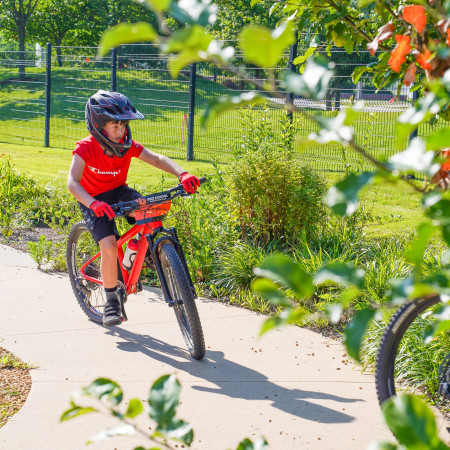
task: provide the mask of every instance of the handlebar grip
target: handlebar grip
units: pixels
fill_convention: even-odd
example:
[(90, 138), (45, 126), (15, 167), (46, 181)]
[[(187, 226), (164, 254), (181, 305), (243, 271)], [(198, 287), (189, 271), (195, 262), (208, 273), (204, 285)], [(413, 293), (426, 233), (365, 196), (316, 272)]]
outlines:
[(200, 179), (199, 177), (200, 184), (202, 184), (209, 181), (208, 180), (206, 177), (201, 177)]

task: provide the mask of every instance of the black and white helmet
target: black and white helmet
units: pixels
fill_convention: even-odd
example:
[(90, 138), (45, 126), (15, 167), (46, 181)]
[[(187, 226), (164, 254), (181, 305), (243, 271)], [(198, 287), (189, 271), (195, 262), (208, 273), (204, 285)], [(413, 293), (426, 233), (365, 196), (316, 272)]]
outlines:
[(137, 111), (126, 96), (117, 92), (100, 90), (90, 97), (87, 102), (85, 112), (85, 118), (88, 130), (100, 145), (113, 153), (116, 157), (123, 157), (131, 146), (131, 130), (127, 123), (125, 135), (123, 139), (123, 143), (116, 143), (109, 139), (102, 131), (106, 123), (112, 121), (127, 121), (140, 119), (144, 119), (144, 115)]

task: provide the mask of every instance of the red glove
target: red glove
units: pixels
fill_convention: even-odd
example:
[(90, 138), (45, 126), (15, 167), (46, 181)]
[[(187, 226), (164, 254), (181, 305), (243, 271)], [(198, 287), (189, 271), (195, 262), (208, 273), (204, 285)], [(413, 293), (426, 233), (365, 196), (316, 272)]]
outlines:
[(115, 214), (110, 205), (105, 202), (101, 201), (95, 200), (89, 207), (95, 214), (97, 217), (101, 217), (105, 215), (111, 220), (115, 217)]
[(195, 176), (188, 173), (189, 172), (184, 172), (179, 176), (179, 180), (186, 192), (192, 194), (196, 191), (199, 186), (200, 188), (200, 183), (199, 179)]

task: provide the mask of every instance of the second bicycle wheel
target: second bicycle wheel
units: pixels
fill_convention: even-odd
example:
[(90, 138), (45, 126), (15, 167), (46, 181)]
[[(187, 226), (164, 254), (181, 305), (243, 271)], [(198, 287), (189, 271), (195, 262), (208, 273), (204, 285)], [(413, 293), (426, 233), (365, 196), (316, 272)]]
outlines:
[[(441, 301), (437, 295), (432, 297), (422, 297), (400, 307), (391, 318), (383, 334), (378, 351), (376, 366), (376, 385), (378, 400), (380, 405), (389, 398), (396, 395), (397, 391), (407, 388), (413, 389), (417, 388), (423, 389), (439, 382), (437, 373), (439, 365), (438, 349), (442, 347), (442, 338), (448, 343), (449, 338), (448, 334), (429, 344), (425, 344), (424, 339), (425, 328), (432, 323), (432, 319), (428, 317)], [(428, 354), (436, 363), (436, 373), (431, 373), (417, 362), (423, 360)], [(448, 351), (442, 350), (442, 360)]]
[(162, 269), (168, 288), (171, 297), (174, 302), (174, 311), (184, 339), (188, 349), (192, 357), (199, 360), (203, 358), (205, 354), (205, 346), (203, 333), (201, 324), (194, 298), (191, 290), (189, 281), (179, 257), (173, 245), (165, 242), (160, 249), (160, 258)]

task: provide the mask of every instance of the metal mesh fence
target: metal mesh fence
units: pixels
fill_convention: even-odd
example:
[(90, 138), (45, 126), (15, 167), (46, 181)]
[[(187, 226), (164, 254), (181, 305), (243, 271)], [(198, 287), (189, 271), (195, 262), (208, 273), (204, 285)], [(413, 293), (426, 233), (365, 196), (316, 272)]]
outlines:
[[(96, 48), (56, 47), (52, 49), (51, 69), (50, 146), (72, 149), (77, 141), (87, 135), (84, 119), (84, 109), (87, 98), (100, 89), (110, 90), (113, 82), (117, 91), (123, 92), (146, 117), (145, 121), (137, 121), (132, 124), (133, 137), (148, 148), (175, 158), (185, 158), (188, 150), (188, 128), (190, 99), (190, 70), (181, 71), (177, 79), (171, 78), (168, 68), (168, 56), (160, 55), (156, 45), (143, 44), (121, 46), (117, 51), (116, 65), (110, 55), (100, 60), (96, 58)], [(364, 101), (364, 109), (354, 125), (356, 142), (373, 156), (389, 155), (396, 151), (395, 125), (397, 117), (412, 103), (412, 95), (405, 86), (397, 97), (397, 85), (376, 91), (369, 76), (363, 76), (355, 86), (350, 76), (355, 68), (376, 60), (366, 50), (349, 54), (340, 49), (333, 49), (327, 57), (336, 64), (327, 97), (319, 102), (294, 96), (294, 103), (302, 112), (332, 117), (360, 100)], [(5, 142), (28, 142), (38, 145), (44, 145), (46, 69), (46, 51), (37, 49), (20, 54), (16, 52), (0, 52), (0, 117), (3, 126), (0, 130), (0, 139)], [(200, 128), (200, 116), (210, 100), (224, 94), (236, 94), (250, 90), (254, 86), (237, 74), (231, 74), (209, 64), (197, 64), (193, 137), (193, 153), (196, 160), (215, 160), (222, 162), (229, 160), (235, 149), (239, 147), (246, 125), (241, 111), (235, 110), (227, 112), (214, 121), (205, 133)], [(321, 146), (309, 144), (299, 152), (298, 158), (321, 170), (338, 171), (367, 168), (367, 163), (352, 150), (336, 144)], [(317, 125), (300, 113), (293, 113), (294, 128), (298, 141), (306, 140), (309, 134), (318, 131)], [(266, 124), (281, 134), (281, 118), (285, 116), (283, 99), (269, 100), (269, 120)], [(250, 77), (264, 82), (271, 71), (251, 67), (248, 71)], [(273, 72), (277, 75), (289, 69), (289, 55), (287, 52)], [(428, 135), (432, 130), (432, 125), (422, 124), (419, 128), (419, 135)], [(243, 55), (237, 52), (232, 63), (238, 68), (243, 61)], [(255, 108), (255, 120), (268, 114), (261, 108)], [(19, 67), (25, 69), (25, 76), (20, 76)], [(302, 54), (307, 49), (298, 49), (297, 54)], [(408, 145), (406, 139), (400, 147)]]
[(46, 67), (45, 53), (40, 50), (32, 51), (28, 50), (24, 52), (0, 51), (0, 120), (2, 124), (0, 131), (0, 139), (7, 142), (18, 143), (26, 142), (30, 144), (44, 144), (45, 83)]

